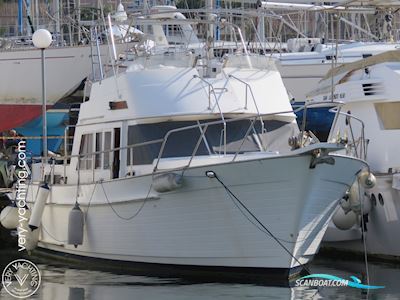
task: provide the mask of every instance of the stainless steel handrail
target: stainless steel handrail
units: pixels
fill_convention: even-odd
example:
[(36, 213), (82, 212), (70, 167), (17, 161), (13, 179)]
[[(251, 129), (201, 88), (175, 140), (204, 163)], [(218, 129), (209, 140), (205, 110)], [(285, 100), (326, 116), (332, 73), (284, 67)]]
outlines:
[[(329, 111), (336, 114), (336, 116), (337, 116), (341, 115), (347, 117), (349, 121), (348, 121), (352, 137), (352, 142), (350, 146), (354, 145), (355, 154), (357, 158), (363, 159), (365, 160), (367, 156), (367, 148), (366, 146), (367, 142), (365, 138), (365, 125), (363, 121), (359, 118), (358, 118), (351, 114), (343, 112), (335, 107), (329, 110)], [(358, 149), (357, 142), (354, 136), (354, 133), (350, 122), (351, 118), (355, 120), (361, 124), (361, 131), (359, 140), (360, 144), (360, 149)], [(336, 126), (337, 120), (335, 120), (336, 122), (332, 124)], [(333, 126), (331, 127), (334, 128)]]
[[(64, 177), (66, 177), (66, 173), (67, 161), (73, 158), (78, 158), (78, 165), (80, 165), (81, 158), (82, 159), (90, 157), (92, 161), (90, 171), (94, 172), (95, 165), (94, 161), (95, 155), (100, 154), (112, 153), (118, 151), (126, 149), (131, 149), (153, 144), (161, 143), (160, 151), (156, 159), (154, 169), (153, 167), (153, 172), (157, 172), (160, 161), (163, 156), (164, 150), (170, 136), (175, 133), (193, 129), (196, 128), (200, 128), (200, 135), (192, 154), (189, 159), (189, 163), (184, 166), (179, 168), (188, 168), (191, 164), (196, 154), (202, 140), (204, 140), (206, 132), (209, 126), (223, 124), (226, 126), (227, 123), (236, 122), (242, 120), (247, 120), (251, 121), (249, 126), (243, 138), (239, 147), (232, 156), (232, 161), (235, 161), (240, 152), (247, 136), (254, 127), (254, 124), (258, 118), (264, 118), (276, 115), (289, 114), (296, 112), (305, 108), (306, 107), (311, 107), (315, 106), (320, 107), (328, 104), (320, 102), (321, 103), (315, 103), (307, 104), (295, 110), (283, 111), (275, 113), (261, 114), (250, 116), (242, 116), (235, 118), (217, 120), (173, 129), (168, 131), (163, 138), (134, 144), (122, 147), (117, 147), (112, 149), (72, 155), (65, 155), (52, 159), (55, 160), (64, 161)], [(349, 116), (361, 122), (363, 122), (353, 116)], [(32, 157), (32, 159), (39, 159), (42, 157)], [(226, 150), (226, 140), (223, 148)], [(92, 180), (95, 180), (95, 176), (92, 174)], [(78, 175), (80, 178), (80, 170), (78, 170)], [(329, 102), (330, 107), (333, 102)], [(51, 171), (54, 172), (54, 166)], [(339, 105), (343, 103), (335, 103)], [(262, 148), (261, 152), (265, 150)]]
[(211, 92), (212, 92), (218, 109), (221, 117), (222, 122), (223, 120), (223, 124), (224, 130), (223, 128), (224, 134), (223, 132), (224, 146), (225, 144), (224, 150), (224, 154), (226, 154), (226, 133), (227, 135), (226, 128), (226, 122), (222, 111), (220, 107), (218, 99), (215, 93), (215, 90), (212, 84), (207, 81), (203, 78), (197, 75), (194, 75), (193, 78), (197, 78), (208, 85), (209, 89), (209, 105), (208, 109), (211, 110), (211, 101), (210, 96)]
[[(232, 78), (240, 82), (245, 85), (245, 107), (243, 108), (247, 109), (248, 96), (247, 89), (249, 89), (251, 96), (257, 112), (257, 115), (260, 116), (260, 112), (254, 95), (253, 91), (251, 87), (248, 83), (241, 79), (231, 74), (230, 73), (227, 77)], [(264, 129), (264, 124), (262, 120), (262, 119), (260, 120)]]

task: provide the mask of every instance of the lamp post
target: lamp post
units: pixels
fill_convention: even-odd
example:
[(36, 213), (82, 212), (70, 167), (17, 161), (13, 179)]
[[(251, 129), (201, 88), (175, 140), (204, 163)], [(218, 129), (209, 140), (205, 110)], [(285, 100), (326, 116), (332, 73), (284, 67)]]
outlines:
[(44, 161), (47, 162), (47, 153), (48, 155), (47, 146), (47, 121), (46, 108), (47, 104), (46, 97), (46, 92), (45, 69), (45, 61), (44, 50), (49, 47), (52, 41), (52, 37), (49, 31), (45, 29), (40, 29), (35, 31), (32, 37), (32, 40), (35, 47), (41, 49), (41, 60), (42, 82), (42, 114), (43, 136), (42, 151), (43, 153)]

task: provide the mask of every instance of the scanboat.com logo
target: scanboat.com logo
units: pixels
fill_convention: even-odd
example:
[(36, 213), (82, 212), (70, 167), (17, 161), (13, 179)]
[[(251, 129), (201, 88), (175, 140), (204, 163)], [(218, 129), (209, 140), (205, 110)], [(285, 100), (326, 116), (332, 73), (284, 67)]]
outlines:
[(38, 289), (40, 285), (41, 280), (41, 276), (39, 270), (35, 264), (28, 260), (22, 259), (17, 259), (8, 264), (4, 270), (2, 274), (2, 283), (6, 291), (12, 296), (16, 298), (22, 299), (27, 298), (33, 295)]
[(300, 278), (295, 281), (295, 286), (298, 287), (300, 286), (305, 287), (349, 287), (361, 289), (380, 289), (385, 287), (383, 286), (375, 286), (362, 284), (360, 279), (354, 276), (350, 276), (351, 280), (344, 279), (333, 275), (325, 274), (312, 274)]

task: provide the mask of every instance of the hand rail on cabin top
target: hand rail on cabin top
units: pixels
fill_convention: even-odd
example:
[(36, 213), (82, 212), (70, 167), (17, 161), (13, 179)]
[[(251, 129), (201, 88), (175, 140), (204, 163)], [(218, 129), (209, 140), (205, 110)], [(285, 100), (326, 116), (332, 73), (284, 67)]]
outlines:
[(197, 75), (194, 75), (193, 78), (197, 78), (208, 85), (209, 89), (209, 96), (208, 94), (209, 101), (209, 105), (208, 109), (211, 110), (211, 93), (213, 94), (215, 101), (216, 104), (220, 114), (224, 129), (223, 129), (224, 149), (224, 154), (226, 154), (226, 123), (223, 112), (222, 111), (219, 104), (219, 100), (216, 95), (215, 91), (214, 86), (203, 78)]
[(264, 132), (265, 128), (264, 122), (262, 118), (263, 117), (260, 117), (260, 113), (255, 97), (251, 87), (248, 83), (233, 75), (230, 74), (228, 75), (229, 79), (232, 78), (236, 80), (245, 85), (245, 105), (244, 109), (247, 109), (248, 99), (248, 94), (247, 90), (249, 89), (254, 104), (257, 112), (257, 114), (260, 119), (260, 121), (262, 128), (262, 132)]
[[(342, 112), (340, 107), (335, 107), (328, 110), (333, 113), (335, 113), (337, 117), (338, 116), (340, 115), (345, 116), (350, 130), (352, 142), (347, 144), (351, 150), (354, 146), (354, 151), (355, 157), (365, 160), (367, 156), (367, 141), (365, 138), (365, 126), (364, 122), (360, 119), (349, 113)], [(354, 133), (351, 122), (351, 119), (353, 119), (358, 122), (359, 122), (361, 126), (360, 133), (360, 137), (356, 139), (355, 138)], [(333, 126), (330, 128), (334, 129), (336, 127), (337, 119), (335, 118)], [(357, 143), (360, 143), (360, 148), (358, 149)]]

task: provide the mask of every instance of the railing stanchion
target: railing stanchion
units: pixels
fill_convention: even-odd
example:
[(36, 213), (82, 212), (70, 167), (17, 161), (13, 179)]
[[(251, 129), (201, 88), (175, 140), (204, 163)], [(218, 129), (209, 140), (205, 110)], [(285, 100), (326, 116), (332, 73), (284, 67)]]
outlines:
[[(223, 120), (224, 127), (226, 130), (226, 122), (222, 111), (220, 107), (218, 99), (215, 93), (215, 91), (213, 85), (204, 79), (198, 76), (199, 75), (194, 75), (193, 78), (197, 78), (208, 85), (209, 91), (209, 108), (211, 111), (211, 104), (210, 100), (211, 92), (212, 92), (218, 109), (221, 117), (222, 122)], [(225, 140), (226, 143), (226, 137), (224, 140)]]
[(93, 153), (91, 157), (91, 161), (92, 173), (92, 182), (96, 181), (95, 180), (95, 158), (96, 154)]
[(64, 154), (63, 167), (63, 171), (64, 183), (67, 183), (65, 182), (66, 176), (67, 160), (68, 155), (67, 148), (67, 136), (68, 126), (67, 126), (64, 131)]

